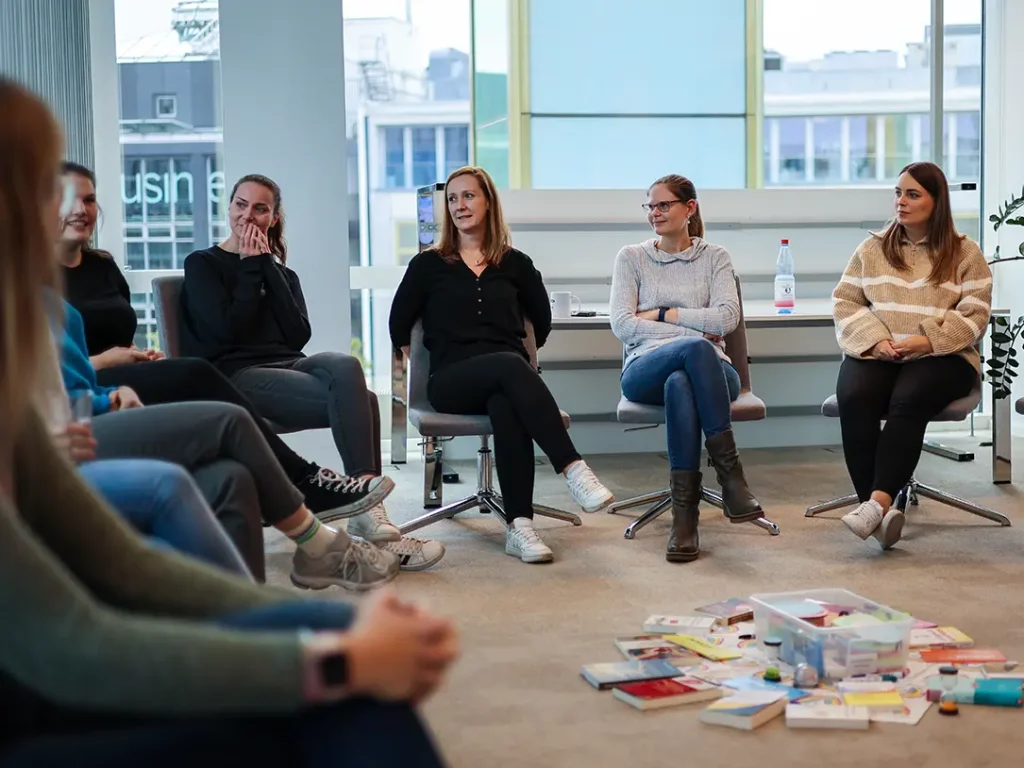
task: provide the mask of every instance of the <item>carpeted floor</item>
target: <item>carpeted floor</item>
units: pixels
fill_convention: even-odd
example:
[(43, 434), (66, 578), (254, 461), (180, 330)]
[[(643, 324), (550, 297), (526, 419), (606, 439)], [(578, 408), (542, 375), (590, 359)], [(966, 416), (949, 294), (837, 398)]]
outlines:
[[(918, 726), (872, 724), (869, 732), (789, 731), (780, 718), (752, 734), (698, 723), (700, 705), (645, 713), (632, 709), (584, 683), (577, 672), (583, 663), (620, 660), (613, 637), (640, 633), (643, 620), (653, 612), (683, 613), (702, 603), (751, 593), (828, 586), (840, 586), (929, 620), (958, 627), (974, 638), (978, 647), (999, 647), (1012, 659), (1024, 660), (1024, 495), (1015, 487), (989, 483), (989, 449), (977, 449), (977, 461), (960, 464), (925, 454), (917, 477), (1008, 514), (1016, 523), (1008, 529), (925, 500), (910, 516), (899, 548), (883, 555), (874, 541), (860, 542), (839, 521), (840, 511), (813, 520), (802, 517), (805, 505), (846, 493), (849, 482), (838, 450), (801, 449), (744, 452), (750, 482), (783, 534), (775, 538), (749, 525), (733, 526), (707, 506), (702, 516), (702, 558), (693, 564), (671, 565), (664, 560), (667, 516), (646, 527), (633, 542), (621, 537), (628, 517), (601, 513), (585, 516), (582, 528), (540, 519), (538, 527), (558, 558), (554, 564), (530, 566), (504, 555), (502, 529), (497, 521), (475, 513), (420, 531), (446, 543), (448, 554), (432, 571), (403, 574), (395, 583), (401, 594), (457, 619), (464, 652), (446, 685), (424, 710), (450, 763), (455, 767), (622, 766), (719, 765), (742, 766), (1010, 766), (1019, 764), (1024, 735), (1024, 710), (963, 706), (958, 718), (943, 718), (933, 708)], [(590, 464), (620, 498), (666, 486), (667, 463), (658, 455), (598, 456)], [(422, 465), (413, 463), (389, 471), (399, 484), (387, 506), (398, 522), (418, 515)], [(569, 509), (571, 503), (563, 482), (546, 466), (538, 468), (538, 501)], [(269, 572), (274, 583), (287, 584), (291, 545), (273, 536), (268, 539)], [(462, 464), (462, 484), (445, 486), (448, 501), (468, 494), (473, 466)], [(1015, 482), (1024, 488), (1024, 441), (1017, 440)]]

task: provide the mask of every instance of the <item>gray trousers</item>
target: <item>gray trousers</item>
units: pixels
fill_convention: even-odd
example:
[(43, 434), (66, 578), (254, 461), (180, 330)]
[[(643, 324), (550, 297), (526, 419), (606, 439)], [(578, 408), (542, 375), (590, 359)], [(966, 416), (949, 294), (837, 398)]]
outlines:
[(240, 407), (222, 403), (191, 402), (144, 407), (94, 417), (93, 432), (98, 444), (97, 457), (102, 459), (125, 458), (145, 458), (160, 459), (180, 465), (190, 472), (213, 511), (237, 547), (257, 580), (265, 580), (264, 550), (262, 520), (273, 524), (293, 514), (303, 502), (303, 497), (286, 476), (248, 413)]
[(286, 428), (300, 430), (330, 428), (347, 476), (380, 475), (382, 471), (379, 404), (376, 395), (367, 389), (363, 370), (358, 360), (351, 356), (333, 352), (324, 352), (291, 361), (250, 367), (236, 373), (230, 378), (236, 387), (251, 401), (261, 416)]

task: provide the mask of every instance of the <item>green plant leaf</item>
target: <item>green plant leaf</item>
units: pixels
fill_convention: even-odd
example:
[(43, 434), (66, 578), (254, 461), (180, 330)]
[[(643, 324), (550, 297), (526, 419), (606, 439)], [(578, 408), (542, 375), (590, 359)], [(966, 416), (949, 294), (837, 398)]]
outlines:
[(996, 331), (992, 333), (991, 337), (992, 341), (996, 344), (1005, 344), (1011, 342), (1011, 336), (1005, 333)]

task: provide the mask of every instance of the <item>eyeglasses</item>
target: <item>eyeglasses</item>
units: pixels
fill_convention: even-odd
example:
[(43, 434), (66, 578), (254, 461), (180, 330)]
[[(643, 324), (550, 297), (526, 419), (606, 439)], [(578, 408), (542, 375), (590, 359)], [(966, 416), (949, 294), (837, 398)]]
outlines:
[(652, 213), (655, 209), (661, 213), (667, 213), (673, 204), (679, 203), (683, 203), (684, 201), (677, 199), (669, 201), (665, 201), (652, 204), (645, 203), (641, 205), (642, 209), (648, 214)]

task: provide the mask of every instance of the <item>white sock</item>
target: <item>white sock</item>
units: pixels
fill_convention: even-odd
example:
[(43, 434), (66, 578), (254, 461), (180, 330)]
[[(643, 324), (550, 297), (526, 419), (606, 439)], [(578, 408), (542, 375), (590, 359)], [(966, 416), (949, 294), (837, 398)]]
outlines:
[(309, 512), (308, 517), (299, 526), (283, 532), (301, 549), (312, 557), (321, 557), (331, 548), (339, 534), (336, 530), (323, 524)]

